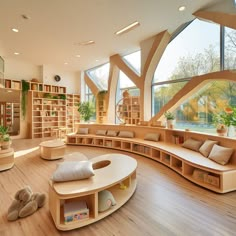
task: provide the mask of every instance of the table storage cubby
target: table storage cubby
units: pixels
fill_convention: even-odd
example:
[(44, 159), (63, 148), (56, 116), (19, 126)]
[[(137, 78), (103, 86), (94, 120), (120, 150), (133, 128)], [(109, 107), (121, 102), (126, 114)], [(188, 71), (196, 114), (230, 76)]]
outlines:
[(183, 166), (182, 160), (179, 159), (173, 156), (172, 155), (171, 162), (171, 167), (176, 171), (180, 173), (182, 173), (182, 164)]

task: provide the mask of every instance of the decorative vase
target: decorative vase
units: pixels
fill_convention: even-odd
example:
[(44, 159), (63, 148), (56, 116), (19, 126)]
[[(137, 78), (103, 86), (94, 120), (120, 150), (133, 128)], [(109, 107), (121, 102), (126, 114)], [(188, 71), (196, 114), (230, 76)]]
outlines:
[(227, 128), (223, 127), (219, 128), (217, 128), (216, 131), (219, 136), (225, 136), (227, 133)]
[(167, 128), (172, 129), (174, 128), (174, 120), (166, 120), (166, 124)]
[(235, 135), (235, 127), (232, 125), (231, 124), (228, 128), (227, 136), (230, 137), (234, 137)]

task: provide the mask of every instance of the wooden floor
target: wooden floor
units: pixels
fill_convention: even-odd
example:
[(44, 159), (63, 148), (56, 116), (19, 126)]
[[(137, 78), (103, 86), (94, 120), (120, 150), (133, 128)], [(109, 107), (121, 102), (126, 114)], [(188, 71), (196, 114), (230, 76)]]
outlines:
[[(11, 169), (0, 173), (0, 236), (55, 236), (59, 235), (104, 236), (110, 235), (121, 236), (140, 236), (185, 235), (189, 236), (196, 235), (202, 236), (215, 235), (213, 236), (221, 235), (225, 236), (236, 235), (236, 191), (222, 195), (214, 193), (197, 186), (183, 178), (172, 170), (159, 163), (138, 155), (126, 153), (138, 160), (138, 166), (137, 175), (138, 185), (135, 193), (131, 199), (122, 207), (116, 212), (102, 220), (88, 226), (78, 229), (66, 232), (58, 231), (55, 227), (49, 211), (48, 203), (42, 208), (32, 215), (26, 218), (20, 219), (14, 222), (8, 222), (6, 218), (7, 210), (12, 201), (14, 195), (17, 190), (27, 185), (31, 186), (33, 192), (44, 192), (48, 195), (48, 181), (56, 166), (62, 160), (50, 161), (44, 160), (39, 157), (39, 153), (38, 144), (43, 140), (37, 139), (32, 140), (14, 140), (13, 145), (15, 152), (15, 166)], [(89, 147), (73, 146), (67, 146), (66, 151), (68, 153), (79, 151), (90, 158), (107, 153), (125, 153), (115, 150)]]

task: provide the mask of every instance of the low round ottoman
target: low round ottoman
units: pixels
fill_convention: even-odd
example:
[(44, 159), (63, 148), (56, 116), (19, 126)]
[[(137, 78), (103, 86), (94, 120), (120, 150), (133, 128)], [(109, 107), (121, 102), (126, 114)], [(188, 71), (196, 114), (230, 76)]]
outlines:
[(63, 157), (65, 153), (65, 148), (66, 146), (64, 142), (60, 140), (51, 140), (49, 141), (45, 141), (41, 143), (40, 144), (40, 155), (43, 159), (52, 160), (63, 158)]
[(14, 165), (14, 152), (13, 148), (8, 148), (10, 149), (6, 149), (0, 150), (0, 171), (6, 170), (12, 168)]

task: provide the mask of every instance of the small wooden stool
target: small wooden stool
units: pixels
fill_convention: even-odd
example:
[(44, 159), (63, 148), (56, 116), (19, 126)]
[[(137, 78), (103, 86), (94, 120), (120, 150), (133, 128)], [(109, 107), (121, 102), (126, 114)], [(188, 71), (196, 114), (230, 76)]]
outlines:
[(13, 148), (10, 148), (6, 149), (0, 150), (0, 171), (6, 170), (12, 168), (14, 164), (14, 152)]
[(63, 158), (63, 157), (65, 153), (65, 148), (66, 146), (64, 142), (60, 140), (51, 140), (49, 141), (45, 141), (41, 143), (40, 144), (40, 150), (41, 156), (43, 159), (52, 160)]

